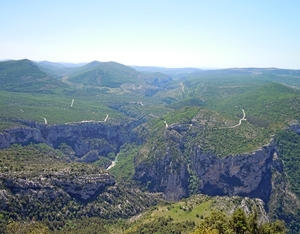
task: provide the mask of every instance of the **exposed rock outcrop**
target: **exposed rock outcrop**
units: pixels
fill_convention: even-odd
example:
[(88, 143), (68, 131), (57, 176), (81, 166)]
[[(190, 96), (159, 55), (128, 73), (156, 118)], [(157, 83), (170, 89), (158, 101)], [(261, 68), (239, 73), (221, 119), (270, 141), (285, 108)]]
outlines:
[(142, 185), (146, 186), (149, 191), (154, 192), (163, 192), (166, 200), (175, 201), (188, 196), (189, 194), (188, 190), (189, 180), (189, 176), (186, 165), (174, 162), (173, 163), (170, 154), (166, 154), (160, 161), (156, 161), (154, 164), (142, 163), (137, 165), (135, 169), (135, 174), (134, 178), (142, 183)]
[(16, 143), (19, 144), (26, 145), (24, 144), (35, 143), (43, 143), (46, 141), (43, 138), (40, 130), (36, 128), (28, 127), (18, 127), (20, 128), (16, 128), (10, 129), (0, 133), (0, 148), (7, 148)]
[[(131, 130), (139, 123), (135, 121), (130, 121), (126, 123), (114, 124), (110, 124), (106, 122), (94, 122), (74, 123), (55, 125), (47, 125), (29, 121), (23, 122), (27, 127), (19, 127), (7, 130), (0, 133), (0, 148), (7, 148), (14, 144), (18, 144), (27, 145), (31, 143), (46, 143), (55, 148), (59, 148), (63, 143), (71, 148), (71, 153), (78, 157), (81, 157), (91, 151), (97, 151), (99, 155), (106, 155), (110, 153), (117, 153), (121, 145), (128, 141)], [(136, 137), (131, 134), (130, 138)]]
[[(198, 186), (198, 191), (212, 196), (219, 195), (226, 195), (231, 196), (235, 195), (259, 198), (267, 202), (269, 199), (272, 189), (271, 179), (273, 169), (282, 172), (282, 165), (280, 160), (273, 157), (276, 152), (274, 145), (270, 145), (250, 154), (234, 156), (229, 156), (222, 159), (213, 154), (208, 154), (202, 153), (200, 148), (195, 148), (191, 160), (190, 169), (195, 171), (199, 181)], [(153, 164), (149, 164), (141, 163), (136, 166), (135, 179), (140, 181), (147, 186), (150, 191), (163, 192), (167, 200), (177, 200), (183, 197), (187, 197), (189, 194), (190, 173), (188, 171), (187, 165), (180, 161), (172, 161), (170, 155), (167, 154), (158, 161)]]
[(163, 192), (167, 200), (178, 200), (191, 194), (191, 186), (195, 186), (193, 192), (203, 193), (213, 196), (217, 195), (230, 196), (236, 195), (262, 199), (266, 203), (268, 202), (272, 191), (272, 170), (283, 174), (283, 168), (282, 163), (278, 156), (276, 145), (272, 143), (252, 153), (240, 155), (229, 156), (221, 158), (212, 153), (204, 152), (197, 142), (191, 143), (191, 141), (187, 142), (187, 139), (193, 137), (189, 131), (190, 126), (187, 124), (172, 124), (164, 131), (164, 139), (159, 139), (164, 142), (164, 147), (157, 148), (151, 145), (147, 147), (152, 149), (147, 157), (137, 156), (134, 179), (141, 182), (149, 191), (156, 192)]
[(233, 156), (228, 156), (221, 159), (212, 154), (206, 154), (202, 153), (200, 148), (196, 148), (192, 157), (192, 168), (195, 170), (198, 177), (200, 179), (199, 190), (203, 193), (210, 195), (228, 195), (230, 196), (237, 195), (263, 199), (266, 203), (268, 201), (272, 190), (271, 180), (272, 176), (272, 169), (282, 172), (282, 165), (279, 159), (273, 156), (276, 154), (276, 150), (275, 146), (271, 144), (253, 153), (249, 154)]
[[(4, 174), (0, 174), (0, 179), (2, 183), (10, 192), (16, 196), (29, 196), (33, 198), (40, 199), (48, 199), (53, 200), (59, 197), (63, 197), (66, 199), (76, 198), (75, 199), (81, 202), (87, 202), (95, 199), (107, 186), (111, 186), (115, 184), (115, 181), (113, 176), (107, 173), (95, 174), (89, 174), (76, 176), (68, 173), (58, 173), (60, 172), (44, 175), (32, 176), (29, 178), (17, 176), (18, 177)], [(3, 192), (1, 198), (5, 199), (7, 193)]]

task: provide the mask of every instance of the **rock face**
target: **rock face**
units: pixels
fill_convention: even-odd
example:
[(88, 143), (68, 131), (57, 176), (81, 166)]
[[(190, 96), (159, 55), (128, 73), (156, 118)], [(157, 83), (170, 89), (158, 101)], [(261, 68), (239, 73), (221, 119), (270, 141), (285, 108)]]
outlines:
[(22, 176), (14, 173), (14, 175), (4, 173), (0, 174), (0, 182), (1, 186), (0, 193), (0, 210), (6, 212), (13, 219), (29, 219), (43, 220), (46, 218), (51, 221), (55, 220), (70, 219), (85, 217), (99, 217), (107, 219), (118, 218), (126, 218), (141, 212), (146, 208), (157, 204), (162, 198), (160, 194), (155, 194), (145, 193), (134, 187), (124, 187), (116, 185), (113, 176), (106, 172), (94, 173), (84, 172), (78, 175), (79, 170), (75, 173), (65, 172), (60, 171), (41, 175), (30, 175)]
[(19, 127), (21, 128), (16, 128), (4, 131), (6, 132), (0, 132), (0, 148), (7, 148), (11, 145), (16, 143), (24, 145), (25, 144), (29, 144), (30, 142), (37, 143), (41, 143), (45, 142), (39, 129), (35, 128), (25, 127)]
[(281, 173), (283, 172), (281, 161), (276, 157), (277, 153), (274, 145), (269, 145), (251, 154), (233, 156), (229, 156), (221, 159), (212, 154), (203, 154), (199, 148), (195, 149), (195, 153), (192, 158), (192, 166), (196, 172), (197, 175), (200, 180), (199, 187), (200, 192), (210, 195), (227, 195), (231, 196), (235, 195), (246, 196), (254, 198), (259, 198), (266, 202), (269, 200), (272, 189), (271, 179), (272, 177), (272, 170), (276, 170)]
[(183, 164), (179, 164), (173, 163), (169, 154), (168, 154), (163, 157), (161, 161), (157, 161), (153, 164), (142, 163), (136, 166), (134, 179), (140, 181), (142, 185), (146, 186), (149, 191), (154, 192), (163, 192), (167, 200), (175, 201), (188, 196), (189, 194), (188, 190), (189, 180), (189, 174), (187, 170), (187, 166)]
[[(259, 198), (266, 202), (268, 201), (272, 190), (271, 177), (272, 179), (272, 170), (276, 170), (282, 173), (282, 165), (280, 160), (273, 156), (277, 154), (274, 145), (270, 145), (251, 154), (235, 156), (230, 156), (220, 159), (215, 155), (202, 153), (200, 148), (196, 148), (192, 157), (191, 168), (196, 173), (198, 180), (198, 191), (205, 194), (213, 196), (218, 195), (223, 195), (234, 196), (232, 195), (246, 196), (254, 198)], [(154, 165), (149, 165), (142, 163), (136, 166), (135, 179), (141, 181), (150, 191), (163, 192), (167, 200), (178, 200), (189, 195), (189, 187), (191, 174), (189, 172), (186, 164), (178, 162), (173, 162), (170, 155), (165, 155), (160, 161), (156, 161)]]
[(126, 124), (113, 125), (103, 122), (95, 122), (75, 123), (56, 125), (50, 125), (38, 124), (34, 122), (26, 122), (27, 127), (21, 127), (7, 130), (4, 132), (0, 133), (0, 148), (6, 148), (14, 144), (19, 144), (26, 145), (30, 143), (46, 143), (54, 148), (58, 148), (64, 144), (70, 147), (72, 152), (78, 157), (81, 157), (91, 151), (97, 151), (99, 155), (106, 155), (110, 153), (117, 153), (121, 145), (127, 142), (131, 131), (138, 123), (133, 121)]
[(282, 163), (278, 156), (276, 145), (272, 143), (250, 154), (228, 156), (224, 158), (220, 158), (211, 153), (204, 153), (200, 146), (196, 145), (191, 145), (187, 150), (184, 145), (192, 143), (186, 142), (188, 129), (188, 125), (174, 125), (168, 127), (164, 133), (164, 138), (160, 140), (164, 142), (164, 147), (156, 148), (151, 145), (147, 148), (152, 148), (149, 152), (148, 158), (144, 156), (137, 156), (134, 179), (138, 181), (151, 192), (163, 192), (167, 200), (178, 200), (193, 193), (202, 193), (213, 196), (218, 195), (223, 195), (232, 196), (236, 195), (262, 199), (266, 203), (269, 201), (272, 190), (272, 176), (273, 170), (283, 174), (283, 168)]
[[(152, 154), (153, 160), (137, 160), (135, 163), (135, 170), (134, 179), (138, 181), (151, 192), (163, 192), (167, 200), (177, 200), (190, 196), (192, 181), (194, 188), (196, 180), (196, 191), (210, 195), (234, 195), (247, 196), (261, 199), (267, 203), (270, 197), (272, 189), (272, 169), (282, 174), (283, 170), (281, 161), (277, 156), (276, 145), (272, 144), (250, 154), (228, 156), (222, 159), (211, 153), (203, 153), (200, 146), (195, 145), (190, 146), (188, 154), (185, 150), (186, 136), (189, 129), (189, 124), (173, 124), (164, 131), (164, 148), (156, 149), (156, 145), (148, 151)], [(144, 144), (144, 140), (139, 142), (136, 131), (130, 131), (139, 124), (135, 122), (133, 122), (122, 125), (111, 125), (105, 122), (92, 123), (83, 123), (56, 125), (41, 125), (34, 123), (27, 123), (28, 128), (18, 128), (9, 130), (0, 134), (0, 144), (1, 148), (7, 147), (15, 143), (27, 144), (31, 142), (44, 142), (55, 148), (59, 148), (63, 143), (72, 149), (70, 151), (85, 162), (91, 162), (97, 159), (99, 155), (106, 155), (109, 153), (116, 153), (123, 144), (130, 141), (135, 141)], [(86, 194), (78, 195), (79, 188), (75, 189), (77, 184), (73, 181), (66, 191), (81, 199), (89, 199), (90, 191), (82, 192)], [(70, 182), (57, 182), (63, 187), (67, 188)], [(98, 192), (94, 191), (90, 194)]]
[[(114, 185), (115, 181), (113, 176), (107, 173), (96, 174), (82, 175), (76, 176), (71, 174), (65, 173), (53, 173), (51, 174), (41, 175), (28, 178), (24, 177), (19, 177), (2, 174), (0, 175), (0, 179), (2, 183), (10, 193), (16, 196), (29, 196), (33, 198), (42, 199), (47, 199), (54, 200), (58, 198), (58, 197), (62, 197), (68, 200), (74, 198), (81, 202), (86, 202), (94, 200), (106, 187)], [(6, 198), (3, 194), (2, 199)]]

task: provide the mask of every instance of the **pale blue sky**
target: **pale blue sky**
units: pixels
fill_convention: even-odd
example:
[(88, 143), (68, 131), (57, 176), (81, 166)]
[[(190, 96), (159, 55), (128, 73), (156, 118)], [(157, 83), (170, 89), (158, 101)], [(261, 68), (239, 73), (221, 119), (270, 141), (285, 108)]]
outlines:
[(151, 0), (147, 1), (137, 0), (81, 0), (0, 0), (0, 60), (7, 59), (19, 59), (26, 58), (38, 61), (45, 60), (57, 62), (89, 62), (94, 60), (103, 61), (114, 61), (129, 65), (135, 65), (177, 67), (272, 67), (300, 69), (300, 1), (296, 0), (174, 0)]

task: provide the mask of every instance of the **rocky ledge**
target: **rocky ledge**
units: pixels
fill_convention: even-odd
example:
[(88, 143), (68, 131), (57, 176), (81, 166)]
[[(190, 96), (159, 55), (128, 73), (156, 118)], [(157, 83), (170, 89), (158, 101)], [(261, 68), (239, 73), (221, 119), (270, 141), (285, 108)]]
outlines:
[(202, 151), (201, 147), (195, 146), (191, 147), (189, 158), (181, 151), (180, 144), (169, 144), (171, 147), (166, 147), (165, 151), (160, 151), (154, 152), (155, 160), (144, 160), (140, 161), (136, 160), (134, 179), (138, 181), (151, 192), (164, 192), (166, 200), (177, 200), (189, 196), (191, 192), (191, 186), (194, 186), (194, 192), (201, 193), (213, 196), (218, 195), (237, 196), (247, 196), (253, 198), (260, 198), (266, 203), (269, 201), (272, 190), (272, 176), (273, 172), (283, 173), (283, 166), (281, 160), (279, 159), (275, 144), (271, 144), (263, 147), (261, 149), (249, 154), (237, 155), (220, 158), (212, 153), (206, 153)]
[(25, 196), (29, 196), (33, 198), (54, 200), (59, 197), (63, 197), (67, 199), (75, 199), (81, 202), (88, 202), (94, 200), (107, 187), (115, 185), (115, 180), (113, 176), (107, 173), (100, 173), (81, 175), (76, 176), (71, 174), (57, 172), (59, 173), (55, 173), (33, 176), (27, 176), (27, 177), (19, 175), (0, 174), (0, 178), (1, 184), (7, 189), (0, 194), (0, 200), (6, 200), (9, 194), (19, 197)]
[(140, 122), (132, 120), (125, 123), (118, 123), (96, 122), (70, 123), (55, 125), (41, 124), (30, 121), (21, 121), (26, 126), (8, 129), (0, 133), (0, 148), (7, 148), (14, 144), (27, 145), (31, 143), (45, 143), (54, 148), (67, 147), (69, 148), (63, 153), (68, 153), (72, 156), (81, 157), (92, 151), (97, 151), (99, 155), (105, 156), (111, 153), (116, 154), (121, 146), (130, 139), (135, 138), (131, 133), (132, 129), (136, 127)]

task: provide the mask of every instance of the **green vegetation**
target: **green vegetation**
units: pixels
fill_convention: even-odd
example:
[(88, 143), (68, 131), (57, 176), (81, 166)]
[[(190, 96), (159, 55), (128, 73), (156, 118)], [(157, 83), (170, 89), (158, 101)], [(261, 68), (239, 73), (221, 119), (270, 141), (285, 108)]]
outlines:
[(94, 62), (87, 64), (80, 68), (74, 73), (71, 76), (68, 80), (76, 83), (80, 83), (85, 85), (98, 86), (104, 86), (109, 87), (116, 88), (125, 83), (136, 83), (138, 80), (138, 72), (132, 68), (113, 62), (102, 63), (95, 61)]
[(49, 228), (43, 224), (39, 222), (33, 222), (35, 221), (29, 222), (19, 222), (11, 221), (6, 227), (5, 233), (10, 234), (33, 234), (37, 233), (42, 234), (49, 234), (50, 232)]
[(280, 128), (285, 127), (288, 122), (292, 120), (300, 118), (298, 110), (300, 105), (300, 91), (296, 90), (297, 89), (287, 87), (281, 84), (275, 83), (271, 83), (266, 85), (265, 85), (240, 95), (226, 99), (218, 104), (215, 108), (224, 113), (229, 113), (229, 111), (233, 111), (235, 106), (245, 109), (246, 113), (246, 118), (250, 117), (249, 121), (254, 125), (259, 126), (264, 126), (259, 123), (261, 122), (266, 123), (266, 127), (268, 125), (273, 128)]
[[(36, 121), (40, 123), (44, 123), (44, 118), (47, 119), (48, 124), (77, 122), (85, 120), (103, 121), (108, 113), (110, 118), (124, 118), (124, 115), (103, 105), (98, 102), (89, 101), (84, 99), (75, 99), (72, 108), (71, 105), (72, 99), (65, 96), (60, 96), (43, 94), (27, 93), (13, 93), (4, 91), (0, 91), (0, 109), (2, 110), (0, 116), (1, 119), (9, 119), (14, 120), (19, 119)], [(0, 125), (2, 129), (10, 124), (6, 122)]]
[(220, 233), (253, 233), (270, 234), (272, 233), (281, 234), (288, 233), (286, 229), (283, 222), (278, 221), (267, 223), (260, 225), (258, 224), (257, 215), (255, 212), (248, 216), (244, 212), (242, 209), (239, 208), (234, 211), (232, 215), (228, 217), (226, 214), (220, 211), (214, 211), (207, 217), (204, 220), (199, 226), (199, 228), (194, 231), (193, 234)]
[[(85, 217), (96, 217), (113, 221), (119, 218), (126, 218), (142, 211), (148, 207), (157, 204), (161, 199), (160, 195), (144, 194), (135, 186), (128, 187), (120, 185), (116, 186), (112, 184), (104, 189), (101, 193), (87, 201), (77, 198), (81, 196), (71, 195), (75, 192), (68, 192), (71, 186), (74, 186), (75, 191), (83, 191), (90, 188), (95, 182), (91, 181), (92, 178), (97, 177), (100, 184), (105, 182), (106, 178), (113, 178), (108, 172), (96, 166), (89, 164), (64, 161), (64, 156), (61, 152), (50, 147), (44, 144), (31, 145), (25, 146), (16, 145), (10, 148), (0, 150), (0, 170), (1, 194), (0, 227), (3, 231), (5, 226), (12, 232), (17, 228), (22, 228), (26, 230), (34, 229), (40, 225), (29, 221), (36, 221), (51, 231), (56, 231), (64, 227), (68, 230), (75, 225), (80, 230), (93, 230), (84, 225), (92, 220), (79, 221)], [(73, 222), (77, 224), (69, 226)], [(94, 228), (98, 227), (95, 223)]]
[(115, 176), (117, 181), (121, 183), (127, 182), (127, 183), (131, 181), (134, 174), (134, 157), (138, 151), (139, 147), (127, 145), (121, 150), (117, 157), (117, 162), (115, 166), (110, 169), (110, 172)]
[(296, 133), (292, 131), (288, 130), (289, 131), (281, 131), (276, 134), (276, 136), (275, 141), (278, 146), (278, 151), (282, 160), (283, 160), (283, 165), (284, 169), (288, 176), (289, 181), (291, 185), (292, 190), (299, 198), (300, 196), (300, 186), (299, 188), (300, 182), (300, 136)]
[[(172, 162), (172, 166), (164, 165), (163, 171), (156, 171), (157, 174), (173, 171), (180, 173), (177, 169), (187, 167), (189, 188), (188, 194), (198, 194), (200, 179), (192, 167), (192, 160), (196, 147), (205, 153), (213, 153), (220, 157), (250, 153), (269, 143), (274, 138), (287, 178), (272, 175), (274, 180), (290, 185), (293, 192), (300, 198), (299, 135), (291, 131), (281, 131), (291, 123), (297, 122), (300, 118), (300, 89), (299, 71), (272, 69), (228, 69), (212, 71), (194, 71), (194, 73), (180, 74), (175, 70), (176, 80), (163, 73), (139, 72), (129, 67), (114, 62), (102, 63), (96, 61), (82, 66), (70, 68), (55, 64), (35, 64), (28, 60), (0, 62), (0, 130), (29, 125), (28, 121), (44, 124), (46, 119), (48, 125), (69, 123), (71, 126), (85, 120), (103, 121), (108, 114), (107, 127), (117, 125), (121, 132), (129, 122), (133, 124), (128, 129), (128, 138), (121, 143), (115, 142), (113, 152), (91, 164), (78, 163), (72, 147), (66, 142), (54, 149), (45, 144), (22, 146), (16, 145), (8, 149), (0, 149), (0, 172), (5, 202), (0, 202), (0, 228), (11, 234), (18, 229), (45, 232), (76, 233), (92, 233), (95, 229), (104, 233), (145, 233), (149, 232), (174, 233), (225, 233), (221, 229), (226, 229), (228, 233), (254, 232), (254, 226), (262, 233), (285, 233), (283, 226), (279, 221), (257, 226), (255, 214), (246, 216), (240, 209), (231, 215), (227, 215), (228, 207), (222, 205), (222, 211), (213, 211), (219, 203), (215, 200), (206, 198), (185, 200), (172, 204), (162, 204), (153, 208), (152, 213), (145, 213), (140, 220), (129, 222), (115, 220), (138, 214), (161, 200), (160, 195), (144, 192), (150, 189), (151, 181), (139, 189), (134, 178), (138, 164), (152, 167), (163, 158)], [(117, 164), (108, 171), (115, 176), (117, 184), (101, 191), (94, 200), (86, 203), (59, 194), (54, 200), (27, 196), (14, 196), (12, 192), (7, 192), (4, 182), (9, 178), (22, 181), (31, 180), (37, 183), (38, 178), (53, 178), (59, 173), (70, 181), (82, 176), (109, 173), (105, 170), (117, 154)], [(272, 218), (286, 219), (293, 232), (298, 230), (297, 218), (299, 214), (293, 210), (290, 215), (281, 210), (279, 201), (274, 210)], [(106, 140), (100, 137), (85, 142), (96, 148)], [(277, 189), (278, 197), (283, 196), (281, 190)], [(55, 192), (61, 191), (62, 187), (55, 187)], [(112, 222), (102, 220), (111, 218)], [(244, 120), (242, 108), (246, 115)], [(224, 203), (235, 203), (231, 200)], [(71, 108), (72, 98), (74, 102)]]
[(38, 69), (38, 67), (32, 62), (26, 59), (22, 60), (1, 62), (0, 63), (0, 90), (7, 90), (13, 92), (24, 92), (47, 93), (53, 93), (56, 89), (60, 89), (65, 88), (68, 86), (58, 80), (48, 76), (47, 74)]
[(279, 234), (288, 233), (283, 222), (277, 220), (273, 222), (261, 222), (262, 214), (257, 212), (259, 210), (254, 201), (247, 204), (248, 209), (251, 210), (251, 214), (245, 214), (240, 205), (242, 200), (238, 197), (229, 198), (219, 197), (216, 198), (200, 195), (175, 203), (172, 203), (164, 205), (160, 205), (138, 216), (131, 219), (131, 223), (127, 224), (126, 228), (124, 233), (193, 233), (205, 233), (258, 233), (267, 234), (275, 233)]

